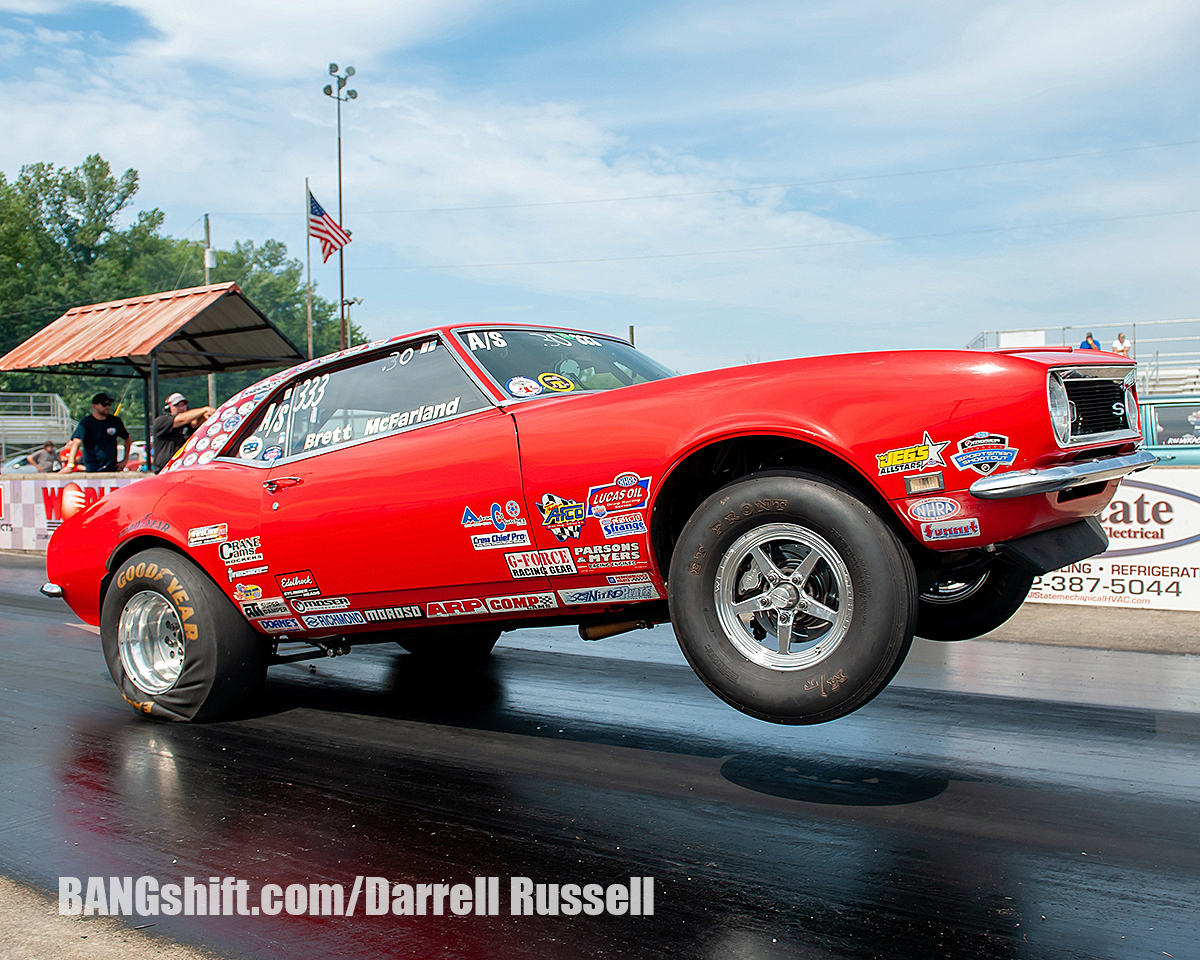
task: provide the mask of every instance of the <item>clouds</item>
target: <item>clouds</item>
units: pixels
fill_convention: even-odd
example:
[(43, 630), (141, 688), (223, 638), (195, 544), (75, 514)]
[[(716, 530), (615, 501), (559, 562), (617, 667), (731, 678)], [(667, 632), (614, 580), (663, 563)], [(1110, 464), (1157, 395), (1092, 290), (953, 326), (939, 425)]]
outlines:
[[(354, 315), (379, 335), (433, 322), (503, 316), (623, 331), (631, 321), (647, 332), (638, 342), (683, 369), (829, 350), (966, 343), (978, 330), (1095, 317), (1169, 316), (1187, 313), (1200, 288), (1185, 265), (1196, 255), (1193, 220), (1157, 221), (882, 243), (878, 239), (1197, 207), (1195, 147), (792, 189), (738, 190), (764, 183), (881, 174), (1194, 138), (1197, 11), (1177, 0), (878, 4), (861, 0), (562, 5), (455, 0), (187, 4), (140, 0), (110, 6), (0, 0), (0, 47), (20, 52), (21, 70), (10, 67), (0, 168), (9, 174), (33, 159), (75, 165), (90, 151), (141, 171), (140, 205), (162, 207), (172, 232), (194, 231), (197, 216), (212, 212), (215, 241), (274, 236), (303, 252), (303, 178), (330, 211), (337, 209), (333, 104), (320, 94), (328, 59), (355, 63), (360, 97), (344, 113), (348, 294), (366, 299)], [(337, 274), (328, 266), (316, 274), (328, 296)]]

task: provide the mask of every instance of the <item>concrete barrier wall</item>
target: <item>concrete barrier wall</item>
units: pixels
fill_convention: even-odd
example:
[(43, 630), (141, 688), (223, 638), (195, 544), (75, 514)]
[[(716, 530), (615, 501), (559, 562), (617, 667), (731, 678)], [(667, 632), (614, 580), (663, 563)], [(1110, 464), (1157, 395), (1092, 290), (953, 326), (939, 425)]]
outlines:
[(149, 475), (135, 472), (122, 473), (18, 474), (0, 476), (0, 550), (35, 552), (45, 552), (50, 536), (61, 522), (112, 491)]

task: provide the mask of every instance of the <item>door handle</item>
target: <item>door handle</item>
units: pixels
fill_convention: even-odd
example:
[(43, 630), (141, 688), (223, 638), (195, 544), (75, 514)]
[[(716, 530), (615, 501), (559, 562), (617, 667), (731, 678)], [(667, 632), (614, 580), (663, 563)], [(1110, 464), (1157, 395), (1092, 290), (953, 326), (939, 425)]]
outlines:
[(302, 477), (280, 477), (268, 480), (263, 483), (263, 486), (269, 494), (274, 494), (279, 488), (284, 487), (298, 486), (304, 482)]

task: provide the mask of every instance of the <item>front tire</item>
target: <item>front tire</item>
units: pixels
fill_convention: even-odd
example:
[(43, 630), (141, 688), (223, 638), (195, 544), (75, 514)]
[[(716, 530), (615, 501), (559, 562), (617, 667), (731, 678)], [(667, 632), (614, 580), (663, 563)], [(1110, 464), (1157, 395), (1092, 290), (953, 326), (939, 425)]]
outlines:
[(825, 479), (791, 475), (762, 475), (733, 483), (709, 497), (694, 513), (677, 542), (671, 563), (669, 589), (672, 622), (684, 655), (706, 685), (730, 705), (758, 719), (784, 724), (817, 724), (842, 717), (864, 705), (884, 688), (902, 663), (912, 641), (916, 612), (916, 577), (912, 562), (892, 530), (863, 501)]
[(160, 718), (183, 721), (206, 721), (227, 714), (260, 689), (265, 678), (272, 643), (254, 631), (216, 584), (193, 562), (172, 550), (147, 549), (121, 563), (105, 597), (101, 613), (101, 641), (108, 668), (124, 699), (140, 712)]
[(957, 641), (975, 638), (991, 631), (1009, 620), (1023, 604), (1032, 585), (1033, 575), (1002, 559), (996, 559), (982, 571), (976, 571), (962, 579), (950, 578), (936, 582), (919, 594), (916, 634), (923, 638), (936, 641)]

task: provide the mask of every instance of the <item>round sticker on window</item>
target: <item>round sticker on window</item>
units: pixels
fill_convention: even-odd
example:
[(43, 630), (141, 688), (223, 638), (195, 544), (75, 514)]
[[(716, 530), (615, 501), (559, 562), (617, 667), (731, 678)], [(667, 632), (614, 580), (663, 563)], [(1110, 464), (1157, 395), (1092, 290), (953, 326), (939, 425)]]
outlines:
[(243, 459), (255, 459), (263, 449), (263, 443), (261, 439), (256, 436), (252, 436), (243, 441), (239, 449), (238, 456)]
[(215, 451), (210, 449), (199, 455), (197, 463), (201, 465), (208, 463), (215, 457), (216, 453)]
[(543, 388), (538, 382), (526, 377), (519, 376), (509, 379), (506, 385), (507, 390), (513, 397), (529, 397), (537, 395), (542, 392)]
[(283, 452), (281, 446), (272, 446), (265, 451), (262, 456), (262, 459), (269, 462), (275, 461), (281, 457)]
[(212, 438), (211, 443), (211, 450), (214, 454), (220, 450), (229, 439), (229, 434), (222, 434)]
[(207, 436), (211, 437), (221, 432), (222, 427), (219, 421), (215, 418), (205, 432)]
[(251, 412), (255, 408), (255, 403), (252, 401), (248, 401), (243, 403), (237, 408), (239, 415), (244, 416)]
[(186, 467), (193, 465), (197, 461), (198, 457), (196, 453), (190, 453), (183, 458), (182, 465)]
[(538, 380), (546, 389), (556, 392), (567, 392), (571, 391), (575, 388), (575, 384), (569, 379), (559, 374), (547, 372), (539, 375)]
[(211, 438), (206, 436), (200, 438), (195, 441), (195, 448), (202, 450), (207, 448), (211, 442)]
[(234, 431), (241, 424), (241, 417), (235, 414), (224, 419), (221, 424), (223, 429), (228, 432)]

